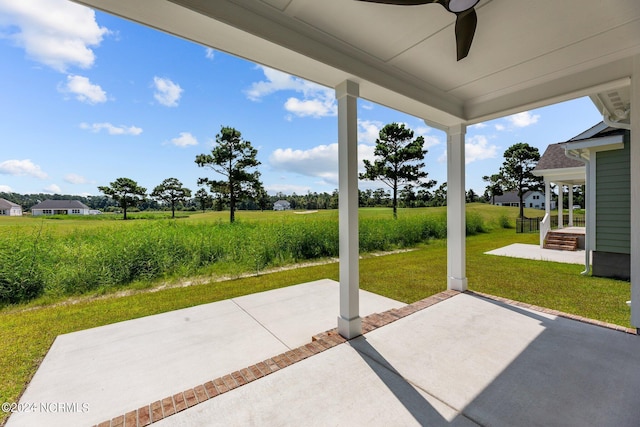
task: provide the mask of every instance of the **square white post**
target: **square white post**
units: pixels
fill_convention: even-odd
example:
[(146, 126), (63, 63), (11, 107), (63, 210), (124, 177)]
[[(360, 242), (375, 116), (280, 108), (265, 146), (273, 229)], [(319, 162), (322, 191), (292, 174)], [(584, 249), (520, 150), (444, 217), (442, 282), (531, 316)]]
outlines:
[(558, 229), (562, 229), (563, 227), (563, 194), (564, 184), (559, 182), (557, 183), (558, 189)]
[(551, 208), (551, 198), (550, 181), (545, 180), (544, 182), (545, 188), (545, 216), (550, 214)]
[(339, 264), (340, 298), (338, 324), (338, 332), (348, 340), (362, 334), (361, 321), (359, 314), (359, 248), (358, 225), (358, 184), (357, 131), (357, 99), (359, 95), (359, 87), (357, 83), (348, 80), (341, 83), (335, 88), (338, 105), (338, 136), (339, 176)]
[(465, 182), (465, 139), (466, 127), (463, 123), (447, 129), (447, 285), (449, 290), (465, 291), (467, 287), (466, 268), (466, 249)]
[(630, 260), (631, 302), (631, 324), (640, 330), (640, 186), (636, 184), (640, 181), (640, 55), (636, 55), (633, 59), (633, 71), (631, 85), (631, 103), (630, 120), (631, 124), (630, 141), (630, 158), (631, 201)]
[(569, 184), (568, 187), (568, 205), (569, 209), (568, 218), (568, 226), (571, 227), (573, 226), (573, 199), (574, 193), (573, 195), (574, 188), (573, 184)]

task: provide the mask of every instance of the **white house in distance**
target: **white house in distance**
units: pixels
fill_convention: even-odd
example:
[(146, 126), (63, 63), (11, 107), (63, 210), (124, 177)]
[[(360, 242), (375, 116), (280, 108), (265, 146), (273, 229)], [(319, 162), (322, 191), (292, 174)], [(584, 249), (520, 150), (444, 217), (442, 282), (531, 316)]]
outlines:
[(33, 216), (46, 215), (90, 215), (90, 208), (81, 202), (76, 200), (46, 200), (33, 206), (31, 210)]
[[(523, 203), (525, 208), (545, 209), (545, 198), (543, 193), (539, 191), (526, 191), (523, 196)], [(517, 192), (513, 191), (514, 192), (505, 192), (503, 195), (495, 196), (495, 200), (494, 205), (499, 206), (510, 206), (519, 207), (520, 201)], [(555, 201), (551, 201), (551, 209), (555, 209)]]
[(22, 207), (16, 204), (5, 199), (0, 198), (0, 216), (22, 216)]
[(291, 209), (291, 206), (289, 202), (285, 200), (279, 200), (274, 203), (273, 208), (274, 211), (282, 211)]

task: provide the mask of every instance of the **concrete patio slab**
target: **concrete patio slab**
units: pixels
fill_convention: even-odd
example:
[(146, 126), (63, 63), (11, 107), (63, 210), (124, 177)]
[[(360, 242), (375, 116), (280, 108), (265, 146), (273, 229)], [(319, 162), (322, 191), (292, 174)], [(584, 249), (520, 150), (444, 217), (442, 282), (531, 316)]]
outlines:
[[(336, 327), (338, 308), (339, 283), (329, 280), (314, 282), (142, 318), (59, 336), (55, 341), (21, 398), (20, 403), (50, 404), (61, 403), (68, 407), (39, 406), (32, 412), (15, 413), (8, 419), (7, 426), (52, 426), (91, 425), (109, 418), (116, 412), (135, 409), (147, 403), (201, 383), (206, 379), (219, 377), (263, 360), (310, 341), (313, 334)], [(360, 290), (362, 315), (403, 306), (403, 303)]]
[[(249, 295), (233, 299), (236, 304), (248, 313), (258, 322), (273, 334), (290, 349), (301, 346), (310, 341), (311, 335), (336, 327), (339, 303), (339, 283), (329, 280), (323, 280), (256, 294)], [(367, 315), (401, 307), (405, 304), (382, 296), (360, 290), (361, 317)], [(309, 331), (313, 331), (310, 336)]]
[(300, 425), (373, 426), (404, 425), (581, 426), (590, 425), (624, 427), (637, 427), (640, 416), (637, 393), (640, 388), (640, 339), (634, 335), (530, 310), (468, 294), (460, 294), (319, 354), (153, 424), (157, 427), (203, 425), (213, 426), (276, 425)]
[(536, 260), (585, 265), (585, 250), (565, 251), (549, 249), (544, 249), (537, 245), (516, 243), (484, 253), (486, 254)]

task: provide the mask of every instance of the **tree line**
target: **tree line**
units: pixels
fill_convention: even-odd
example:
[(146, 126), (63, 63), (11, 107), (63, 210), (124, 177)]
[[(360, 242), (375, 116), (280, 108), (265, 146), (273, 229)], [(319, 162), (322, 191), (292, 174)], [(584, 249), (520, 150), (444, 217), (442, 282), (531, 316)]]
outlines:
[[(338, 189), (331, 192), (286, 195), (281, 193), (271, 196), (267, 194), (260, 179), (256, 149), (235, 128), (223, 126), (216, 136), (216, 143), (210, 153), (196, 155), (195, 162), (197, 166), (215, 172), (216, 176), (199, 178), (197, 183), (200, 188), (194, 192), (175, 178), (168, 178), (154, 188), (147, 198), (147, 190), (130, 178), (118, 178), (107, 186), (98, 187), (104, 196), (73, 196), (65, 195), (0, 193), (0, 197), (21, 205), (26, 209), (45, 199), (66, 199), (79, 200), (91, 208), (106, 211), (121, 210), (127, 220), (127, 212), (133, 209), (147, 210), (170, 209), (174, 218), (176, 210), (229, 210), (229, 219), (234, 222), (236, 210), (270, 210), (278, 199), (287, 201), (292, 209), (336, 209), (338, 205)], [(359, 206), (364, 207), (391, 207), (395, 219), (398, 207), (417, 207), (446, 206), (447, 184), (428, 179), (428, 173), (424, 171), (424, 158), (427, 153), (422, 135), (414, 139), (414, 132), (403, 124), (391, 123), (380, 129), (374, 152), (375, 158), (373, 162), (364, 160), (365, 172), (360, 175), (360, 179), (381, 182), (389, 188), (359, 190)], [(495, 202), (495, 197), (514, 190), (520, 198), (520, 216), (524, 216), (522, 198), (527, 191), (542, 189), (542, 180), (531, 173), (541, 158), (537, 148), (521, 142), (509, 147), (504, 154), (505, 159), (498, 173), (484, 176), (483, 180), (488, 184), (483, 195), (478, 195), (471, 189), (466, 192), (466, 202)], [(580, 193), (575, 202), (580, 203)]]

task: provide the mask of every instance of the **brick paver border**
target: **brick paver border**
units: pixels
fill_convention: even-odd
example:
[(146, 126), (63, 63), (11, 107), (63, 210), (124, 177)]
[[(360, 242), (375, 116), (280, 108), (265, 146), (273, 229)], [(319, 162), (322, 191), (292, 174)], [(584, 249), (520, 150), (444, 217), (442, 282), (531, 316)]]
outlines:
[[(192, 388), (167, 397), (93, 426), (94, 427), (140, 427), (147, 426), (210, 399), (263, 377), (319, 353), (343, 343), (347, 340), (339, 335), (336, 328), (313, 336), (311, 342), (243, 369), (209, 381)], [(458, 291), (448, 290), (402, 307), (370, 315), (362, 318), (362, 329), (364, 334), (460, 294)], [(466, 291), (468, 295), (473, 295), (511, 305), (607, 328), (631, 334), (638, 335), (637, 330), (553, 310), (479, 292)]]

